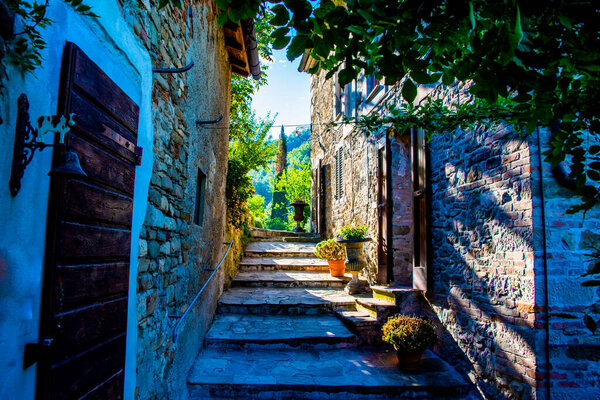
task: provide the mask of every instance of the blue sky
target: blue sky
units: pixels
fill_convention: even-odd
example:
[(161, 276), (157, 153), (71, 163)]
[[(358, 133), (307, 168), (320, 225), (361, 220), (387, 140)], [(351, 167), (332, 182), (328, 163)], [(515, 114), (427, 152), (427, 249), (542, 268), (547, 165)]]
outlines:
[[(310, 123), (310, 75), (298, 72), (299, 58), (290, 63), (285, 56), (285, 51), (279, 50), (274, 50), (273, 57), (274, 61), (267, 70), (268, 80), (268, 85), (262, 87), (254, 97), (252, 105), (258, 117), (264, 117), (270, 110), (272, 115), (277, 114), (271, 133), (274, 137), (278, 136), (282, 125), (302, 124), (306, 125)], [(285, 126), (286, 135), (290, 133), (296, 128)]]

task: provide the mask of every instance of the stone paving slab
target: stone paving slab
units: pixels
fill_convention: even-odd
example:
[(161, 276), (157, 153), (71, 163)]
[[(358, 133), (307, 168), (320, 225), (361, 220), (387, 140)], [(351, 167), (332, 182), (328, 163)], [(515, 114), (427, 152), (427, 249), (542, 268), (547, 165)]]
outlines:
[[(258, 393), (287, 390), (292, 398), (323, 398), (311, 396), (310, 392), (356, 394), (363, 394), (364, 397), (351, 396), (352, 399), (369, 398), (373, 395), (387, 394), (392, 398), (408, 392), (410, 398), (440, 398), (427, 396), (418, 397), (418, 393), (438, 393), (450, 397), (454, 392), (459, 393), (468, 386), (458, 373), (442, 360), (429, 351), (425, 354), (420, 370), (407, 372), (399, 369), (395, 351), (366, 348), (349, 348), (311, 351), (291, 349), (285, 351), (256, 349), (229, 350), (207, 348), (202, 351), (195, 362), (188, 379), (189, 393), (209, 393), (211, 388), (216, 389), (220, 388), (233, 395), (236, 390), (243, 396), (249, 394), (248, 390)], [(258, 396), (242, 398), (262, 398)]]
[(245, 253), (248, 256), (252, 257), (256, 256), (261, 257), (277, 256), (282, 257), (305, 257), (309, 258), (314, 257), (314, 252), (316, 247), (315, 243), (283, 242), (250, 242), (246, 248)]
[(289, 258), (279, 257), (275, 258), (269, 257), (245, 257), (238, 265), (240, 272), (249, 271), (287, 270), (298, 270), (321, 271), (328, 271), (329, 269), (327, 262), (316, 258)]
[(317, 316), (303, 315), (295, 316), (269, 315), (228, 314), (224, 315), (217, 315), (206, 337), (207, 346), (226, 346), (232, 344), (244, 345), (253, 344), (265, 345), (278, 343), (295, 346), (310, 343), (314, 344), (323, 343), (330, 344), (355, 342), (355, 335), (347, 329), (339, 319), (332, 315), (323, 315)]
[(274, 314), (321, 314), (341, 309), (355, 308), (355, 297), (348, 295), (341, 289), (325, 288), (321, 289), (305, 288), (258, 288), (232, 287), (221, 296), (218, 305), (218, 312), (222, 314), (227, 312), (257, 314), (261, 313)]
[(332, 277), (329, 272), (285, 271), (257, 271), (253, 272), (239, 272), (232, 281), (232, 286), (255, 287), (301, 287), (324, 288), (328, 287), (333, 288), (343, 288), (351, 278), (350, 272), (343, 277)]

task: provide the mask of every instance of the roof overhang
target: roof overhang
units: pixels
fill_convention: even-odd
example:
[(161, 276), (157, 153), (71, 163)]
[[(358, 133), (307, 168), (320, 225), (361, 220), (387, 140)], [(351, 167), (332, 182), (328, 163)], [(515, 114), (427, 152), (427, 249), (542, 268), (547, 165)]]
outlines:
[(254, 21), (250, 19), (237, 24), (228, 22), (223, 28), (225, 39), (225, 46), (228, 53), (232, 72), (243, 77), (248, 77), (250, 74), (256, 80), (260, 79), (261, 73), (257, 47), (256, 36), (254, 29)]
[(300, 72), (307, 72), (307, 73), (317, 64), (317, 60), (316, 60), (311, 56), (310, 55), (310, 51), (312, 50), (306, 50), (302, 56), (298, 70)]

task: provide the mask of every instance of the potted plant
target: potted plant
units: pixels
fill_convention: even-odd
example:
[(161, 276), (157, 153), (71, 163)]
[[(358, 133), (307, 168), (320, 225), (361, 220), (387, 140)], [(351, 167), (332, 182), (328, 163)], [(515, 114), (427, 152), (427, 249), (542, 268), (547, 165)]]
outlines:
[(314, 253), (316, 257), (327, 260), (330, 270), (331, 276), (336, 277), (343, 277), (345, 272), (345, 267), (344, 260), (345, 262), (344, 246), (332, 239), (319, 242), (316, 246), (316, 249)]
[(304, 201), (304, 198), (298, 198), (291, 204), (294, 208), (294, 219), (297, 223), (297, 226), (293, 230), (293, 232), (306, 232), (301, 226), (302, 221), (303, 223), (304, 217), (304, 208), (309, 205)]
[(347, 225), (339, 229), (338, 234), (337, 242), (341, 243), (345, 246), (346, 254), (346, 259), (345, 263), (346, 269), (352, 273), (352, 279), (346, 286), (345, 291), (350, 294), (358, 293), (364, 290), (363, 286), (359, 280), (358, 277), (359, 272), (366, 266), (366, 262), (364, 258), (363, 249), (364, 242), (370, 241), (370, 238), (365, 238), (365, 235), (368, 229), (368, 225), (361, 225), (355, 226)]
[(434, 345), (438, 339), (432, 324), (424, 318), (399, 314), (389, 318), (382, 328), (383, 335), (382, 339), (387, 342), (393, 345), (396, 350), (399, 362), (399, 367), (405, 369), (418, 369), (421, 358), (426, 348)]

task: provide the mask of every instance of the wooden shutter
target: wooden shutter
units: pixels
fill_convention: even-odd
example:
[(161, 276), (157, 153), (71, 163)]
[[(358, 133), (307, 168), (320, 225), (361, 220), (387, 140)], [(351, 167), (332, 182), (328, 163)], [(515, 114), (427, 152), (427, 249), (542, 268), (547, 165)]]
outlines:
[[(40, 337), (47, 345), (38, 358), (38, 379), (36, 393), (37, 399), (67, 399), (78, 398), (119, 399), (123, 397), (130, 252), (135, 169), (142, 151), (136, 146), (139, 108), (112, 80), (74, 44), (67, 43), (63, 59), (58, 114), (74, 113), (79, 116), (65, 142), (78, 154), (83, 169), (89, 176), (82, 178), (52, 176), (50, 184), (50, 196), (42, 302)], [(57, 150), (52, 163), (57, 163)]]
[(425, 132), (420, 129), (413, 129), (412, 135), (413, 179), (414, 242), (413, 263), (413, 285), (416, 289), (427, 291), (429, 286), (427, 281), (431, 278), (428, 275), (429, 253), (428, 217), (429, 213), (428, 162), (428, 153), (426, 143)]

